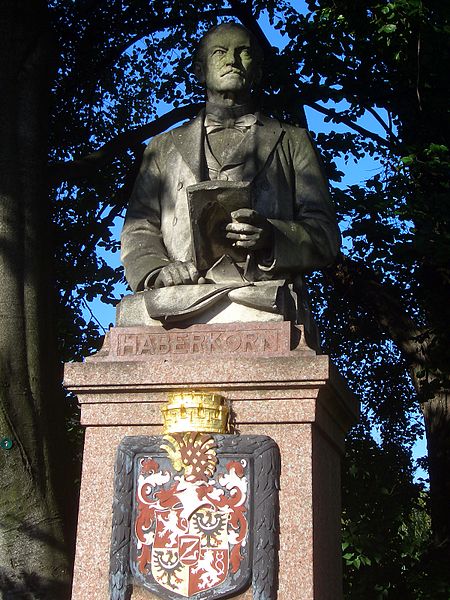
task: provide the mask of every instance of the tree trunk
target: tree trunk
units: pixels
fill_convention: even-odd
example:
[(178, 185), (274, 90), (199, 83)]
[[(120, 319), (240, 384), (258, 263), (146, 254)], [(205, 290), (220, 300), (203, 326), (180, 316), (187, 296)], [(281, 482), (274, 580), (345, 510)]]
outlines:
[[(427, 440), (429, 477), (430, 481), (430, 511), (432, 523), (433, 541), (430, 558), (433, 563), (447, 564), (450, 560), (450, 402), (447, 389), (443, 389), (442, 380), (436, 376), (432, 377), (430, 365), (434, 365), (436, 361), (430, 356), (432, 344), (425, 328), (420, 329), (404, 309), (399, 292), (392, 286), (380, 283), (375, 273), (369, 267), (342, 256), (336, 268), (328, 272), (337, 294), (360, 307), (362, 297), (366, 303), (362, 305), (368, 314), (372, 314), (380, 326), (395, 342), (409, 365), (412, 379), (424, 418)], [(447, 565), (440, 575), (445, 575), (448, 571)], [(429, 376), (424, 377), (425, 371)]]
[[(46, 187), (44, 178), (47, 150), (47, 106), (49, 82), (47, 4), (38, 0), (3, 0), (0, 27), (0, 360), (0, 467), (2, 475), (2, 491), (0, 495), (0, 589), (2, 599), (63, 599), (68, 597), (69, 563), (56, 490), (61, 477), (61, 460), (64, 455), (58, 442), (64, 429), (62, 406), (58, 392), (57, 368), (53, 352), (50, 315), (49, 287), (46, 283), (46, 241), (48, 237)], [(58, 463), (52, 459), (59, 456)]]
[(446, 561), (450, 560), (450, 401), (446, 392), (436, 393), (433, 398), (424, 402), (422, 406), (426, 429), (428, 456), (428, 463), (431, 495), (430, 502), (434, 545), (437, 550), (445, 555)]

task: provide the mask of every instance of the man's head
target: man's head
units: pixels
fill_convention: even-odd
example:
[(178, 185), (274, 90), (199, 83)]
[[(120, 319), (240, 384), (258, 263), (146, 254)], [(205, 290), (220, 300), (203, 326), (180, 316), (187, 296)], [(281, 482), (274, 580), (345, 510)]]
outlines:
[(261, 76), (262, 50), (253, 34), (237, 23), (225, 23), (209, 30), (200, 41), (199, 46), (194, 57), (194, 70), (198, 80), (206, 85), (209, 99), (214, 101), (229, 98), (240, 104), (247, 100), (253, 86), (259, 83)]

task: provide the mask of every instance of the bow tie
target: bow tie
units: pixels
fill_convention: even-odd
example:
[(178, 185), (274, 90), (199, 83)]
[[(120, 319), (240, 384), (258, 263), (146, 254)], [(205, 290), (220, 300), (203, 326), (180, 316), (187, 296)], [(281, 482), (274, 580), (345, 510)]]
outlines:
[(256, 116), (252, 114), (247, 114), (235, 119), (231, 118), (221, 119), (214, 115), (210, 114), (206, 114), (205, 121), (205, 126), (207, 134), (229, 128), (235, 129), (244, 134), (249, 128), (257, 122)]

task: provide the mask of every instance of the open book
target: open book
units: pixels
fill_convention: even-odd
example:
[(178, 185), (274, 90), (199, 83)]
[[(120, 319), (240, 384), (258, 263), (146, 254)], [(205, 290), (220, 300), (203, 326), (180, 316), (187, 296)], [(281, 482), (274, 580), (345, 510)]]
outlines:
[(187, 187), (187, 192), (194, 260), (199, 271), (208, 270), (222, 255), (227, 255), (237, 262), (246, 261), (247, 250), (233, 246), (232, 241), (226, 238), (226, 225), (231, 222), (231, 212), (243, 208), (252, 208), (253, 186), (248, 182), (221, 181), (207, 181)]

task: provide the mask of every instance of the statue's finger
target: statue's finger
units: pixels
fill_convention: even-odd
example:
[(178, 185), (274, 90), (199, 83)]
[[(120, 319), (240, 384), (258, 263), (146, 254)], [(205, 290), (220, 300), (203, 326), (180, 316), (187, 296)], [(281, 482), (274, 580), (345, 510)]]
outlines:
[(255, 245), (255, 240), (240, 240), (236, 242), (235, 241), (235, 246), (243, 248), (247, 248), (250, 249), (254, 247)]
[(167, 270), (161, 272), (159, 278), (157, 279), (160, 279), (160, 284), (155, 286), (156, 287), (169, 287), (173, 285), (174, 285), (172, 277), (169, 271)]
[(159, 275), (155, 281), (154, 287), (157, 289), (164, 287), (165, 285), (163, 277), (160, 276)]
[(194, 282), (192, 283), (197, 283), (199, 279), (199, 273), (197, 269), (193, 263), (189, 262), (190, 263), (186, 263), (187, 268), (189, 273), (190, 281)]
[(234, 241), (233, 245), (236, 246), (242, 246), (243, 243), (247, 244), (248, 243), (252, 245), (256, 244), (259, 240), (259, 236), (250, 236), (242, 235), (242, 234), (232, 238), (231, 237), (228, 239), (233, 239)]
[(231, 212), (231, 217), (237, 221), (244, 220), (252, 220), (257, 213), (252, 209), (247, 208), (243, 208), (235, 211)]
[(180, 270), (180, 266), (178, 264), (177, 267), (171, 270), (172, 285), (181, 285), (185, 282), (184, 278), (182, 274), (182, 270)]
[(192, 262), (187, 262), (185, 263), (180, 263), (178, 273), (182, 278), (182, 284), (198, 283), (197, 282), (199, 275), (197, 270), (195, 266)]
[(232, 233), (234, 232), (230, 232), (226, 234), (226, 238), (228, 239), (235, 240), (239, 240), (244, 238), (247, 237), (242, 235), (244, 234)]
[(190, 282), (190, 273), (187, 264), (181, 262), (177, 264), (177, 274), (180, 279), (181, 279), (181, 283), (186, 283)]
[(234, 223), (230, 223), (226, 226), (226, 230), (230, 232), (237, 233), (243, 233), (252, 234), (256, 233), (260, 231), (260, 229), (251, 224), (245, 223), (240, 223), (236, 222)]
[(239, 240), (248, 239), (259, 239), (261, 233), (260, 230), (256, 230), (258, 231), (248, 232), (228, 232), (225, 236), (229, 239)]

